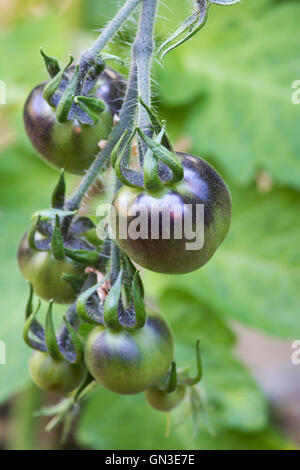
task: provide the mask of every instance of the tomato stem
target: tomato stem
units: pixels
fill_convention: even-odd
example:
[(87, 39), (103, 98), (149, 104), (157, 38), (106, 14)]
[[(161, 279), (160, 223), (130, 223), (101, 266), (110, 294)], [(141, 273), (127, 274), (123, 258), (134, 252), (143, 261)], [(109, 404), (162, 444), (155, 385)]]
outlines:
[(89, 49), (82, 54), (80, 61), (80, 68), (79, 75), (77, 80), (77, 84), (76, 95), (78, 95), (82, 89), (86, 75), (90, 68), (94, 63), (97, 56), (113, 37), (120, 29), (124, 23), (128, 20), (130, 16), (138, 5), (142, 0), (127, 0), (127, 1), (110, 22), (106, 26), (102, 31), (99, 37)]
[[(151, 71), (152, 59), (154, 48), (154, 28), (157, 8), (158, 0), (144, 0), (142, 7), (142, 10), (140, 18), (139, 29), (133, 48), (133, 58), (136, 62), (137, 66), (138, 82), (138, 95), (146, 104), (151, 109)], [(138, 125), (142, 130), (146, 130), (149, 128), (150, 120), (147, 112), (143, 106), (139, 102), (139, 118)]]
[[(134, 125), (138, 103), (138, 94), (140, 94), (144, 102), (150, 106), (151, 81), (150, 83), (150, 71), (152, 59), (153, 47), (154, 26), (157, 8), (157, 0), (143, 0), (143, 6), (136, 39), (132, 51), (132, 57), (130, 74), (126, 93), (121, 111), (119, 117), (119, 121), (112, 131), (105, 147), (95, 159), (75, 192), (67, 202), (66, 207), (71, 210), (78, 208), (87, 190), (97, 176), (100, 170), (108, 166), (111, 153), (119, 140), (127, 129), (131, 131)], [(99, 39), (89, 51), (94, 52), (105, 45), (113, 35), (113, 25), (117, 25), (116, 18), (119, 17), (118, 22), (122, 16), (124, 22), (125, 15), (124, 10), (121, 16), (122, 8), (114, 19), (107, 26), (108, 30), (111, 26), (111, 31), (104, 34), (105, 29)], [(140, 106), (139, 119), (140, 127), (144, 128), (149, 126), (149, 118), (142, 106)], [(129, 17), (129, 6), (131, 6), (131, 13), (140, 1), (136, 0), (131, 0), (124, 5), (123, 9), (127, 6), (126, 11)]]

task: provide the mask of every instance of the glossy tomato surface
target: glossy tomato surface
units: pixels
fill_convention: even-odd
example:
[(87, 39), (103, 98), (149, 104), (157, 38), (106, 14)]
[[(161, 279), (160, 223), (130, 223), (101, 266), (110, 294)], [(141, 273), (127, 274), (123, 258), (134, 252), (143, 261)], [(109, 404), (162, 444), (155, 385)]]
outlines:
[(117, 331), (100, 327), (93, 330), (87, 341), (85, 352), (85, 361), (92, 376), (104, 387), (116, 393), (123, 394), (133, 394), (141, 392), (154, 385), (166, 374), (171, 364), (173, 356), (173, 336), (169, 327), (162, 317), (151, 312), (148, 316), (144, 327), (135, 331), (123, 330)]
[(229, 191), (223, 180), (210, 164), (202, 159), (192, 155), (178, 153), (184, 169), (184, 179), (174, 187), (166, 187), (158, 193), (151, 193), (141, 190), (124, 187), (118, 192), (114, 201), (114, 206), (116, 214), (116, 236), (119, 246), (133, 261), (150, 270), (162, 273), (177, 274), (191, 272), (203, 266), (213, 255), (226, 236), (231, 222), (231, 199)]
[(88, 123), (81, 124), (76, 120), (71, 119), (61, 124), (56, 120), (55, 111), (43, 98), (43, 91), (47, 82), (41, 83), (34, 88), (27, 99), (24, 108), (24, 122), (27, 133), (33, 145), (40, 155), (52, 166), (59, 168), (63, 168), (69, 173), (81, 174), (89, 168), (99, 150), (98, 141), (106, 140), (112, 128), (113, 118), (120, 110), (124, 94), (124, 80), (117, 72), (107, 68), (100, 76), (93, 95), (105, 102), (106, 108), (99, 116), (98, 124)]

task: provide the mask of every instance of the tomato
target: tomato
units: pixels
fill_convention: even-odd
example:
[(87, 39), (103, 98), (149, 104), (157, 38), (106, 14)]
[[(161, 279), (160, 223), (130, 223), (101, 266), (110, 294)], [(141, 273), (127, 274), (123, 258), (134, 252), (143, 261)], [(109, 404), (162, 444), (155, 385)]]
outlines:
[(123, 394), (133, 394), (141, 392), (154, 385), (166, 374), (171, 364), (173, 356), (173, 337), (169, 327), (162, 317), (149, 311), (145, 327), (133, 331), (127, 330), (115, 330), (98, 327), (93, 330), (88, 339), (85, 350), (85, 361), (92, 376), (104, 387), (116, 393)]
[(63, 360), (58, 361), (51, 358), (48, 353), (37, 351), (35, 351), (32, 356), (29, 363), (29, 367), (32, 378), (35, 384), (41, 389), (63, 395), (65, 395), (77, 388), (85, 376), (86, 370), (84, 363), (74, 364), (70, 364)]
[(173, 392), (167, 393), (164, 391), (156, 389), (150, 389), (145, 392), (146, 398), (149, 404), (158, 411), (162, 411), (166, 412), (170, 411), (179, 405), (184, 398), (186, 391), (186, 387), (179, 385)]
[(71, 119), (64, 123), (60, 123), (56, 120), (54, 108), (50, 107), (43, 97), (43, 91), (47, 82), (41, 83), (34, 88), (27, 99), (24, 109), (24, 122), (27, 133), (33, 145), (40, 155), (51, 165), (58, 168), (63, 168), (68, 172), (77, 174), (81, 174), (89, 168), (99, 150), (98, 145), (99, 141), (107, 139), (112, 127), (113, 121), (113, 116), (119, 112), (121, 106), (124, 93), (124, 81), (122, 77), (111, 69), (106, 68), (100, 76), (94, 95), (106, 104), (106, 109), (99, 116), (99, 120), (97, 124), (80, 124), (77, 120)]
[[(137, 189), (123, 186), (117, 194), (114, 201), (114, 210), (111, 214), (116, 214), (116, 230), (111, 226), (120, 247), (133, 261), (146, 268), (156, 272), (173, 274), (188, 273), (201, 267), (211, 258), (224, 239), (229, 229), (231, 218), (231, 197), (226, 185), (218, 173), (206, 161), (193, 155), (177, 153), (181, 161), (184, 171), (184, 177), (181, 182), (173, 186), (166, 186), (158, 192), (152, 193)], [(176, 230), (176, 225), (182, 232), (182, 237)], [(152, 230), (156, 226), (156, 231), (153, 236)], [(138, 219), (142, 222), (137, 223)]]
[(49, 300), (53, 299), (54, 302), (67, 304), (74, 302), (77, 295), (69, 283), (61, 278), (63, 273), (74, 275), (79, 275), (83, 273), (83, 267), (76, 263), (68, 257), (61, 261), (56, 260), (50, 251), (33, 251), (28, 245), (27, 232), (23, 237), (19, 246), (18, 253), (18, 260), (21, 271), (24, 277), (32, 283), (35, 293), (44, 300)]

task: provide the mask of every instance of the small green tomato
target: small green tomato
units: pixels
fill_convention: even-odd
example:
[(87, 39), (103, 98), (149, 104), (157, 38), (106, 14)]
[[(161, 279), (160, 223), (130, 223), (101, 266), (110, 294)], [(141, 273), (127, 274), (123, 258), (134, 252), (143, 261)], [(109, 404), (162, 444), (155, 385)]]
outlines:
[(173, 335), (168, 325), (161, 316), (150, 312), (144, 327), (133, 331), (123, 329), (119, 330), (106, 329), (102, 327), (98, 327), (93, 330), (87, 341), (85, 352), (85, 361), (90, 372), (97, 381), (104, 387), (116, 393), (123, 394), (135, 394), (144, 391), (148, 388), (154, 386), (167, 372), (171, 364), (173, 356)]
[(83, 379), (86, 372), (86, 368), (84, 363), (74, 364), (70, 364), (63, 360), (59, 361), (52, 359), (48, 353), (37, 351), (32, 355), (29, 363), (29, 367), (32, 378), (35, 384), (40, 388), (47, 391), (63, 395), (65, 395), (77, 388)]

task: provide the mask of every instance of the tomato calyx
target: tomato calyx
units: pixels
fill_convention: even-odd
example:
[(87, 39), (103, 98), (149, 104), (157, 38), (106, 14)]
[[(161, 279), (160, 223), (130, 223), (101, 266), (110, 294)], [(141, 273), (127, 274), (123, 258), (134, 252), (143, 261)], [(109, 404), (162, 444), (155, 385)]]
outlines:
[[(165, 122), (161, 122), (156, 113), (139, 98), (141, 104), (145, 109), (149, 116), (150, 123), (148, 129), (141, 129), (137, 125), (129, 135), (127, 129), (121, 137), (115, 147), (111, 155), (111, 164), (114, 169), (119, 180), (125, 185), (132, 188), (140, 189), (144, 189), (150, 193), (155, 193), (160, 191), (166, 186), (172, 186), (181, 181), (184, 175), (182, 165), (174, 150), (165, 128)], [(140, 171), (130, 169), (130, 158), (132, 143), (134, 139), (138, 140), (138, 147)]]
[(47, 56), (41, 49), (41, 53), (44, 59), (45, 65), (51, 79), (45, 86), (43, 92), (43, 96), (45, 100), (50, 106), (56, 110), (56, 118), (59, 123), (63, 123), (69, 120), (77, 121), (79, 125), (88, 124), (92, 125), (98, 123), (100, 114), (106, 109), (106, 104), (94, 94), (94, 88), (100, 76), (105, 70), (106, 64), (101, 56), (97, 57), (90, 67), (84, 79), (83, 84), (79, 86), (80, 80), (80, 65), (72, 66), (74, 60), (71, 55), (65, 67), (61, 69), (57, 59)]
[(49, 302), (45, 323), (44, 327), (36, 318), (42, 304), (39, 299), (36, 309), (33, 308), (33, 287), (30, 283), (29, 296), (25, 313), (25, 323), (23, 331), (23, 338), (27, 345), (38, 351), (47, 353), (54, 361), (60, 362), (64, 361), (70, 364), (77, 364), (83, 362), (83, 347), (82, 342), (77, 332), (79, 324), (79, 319), (76, 313), (76, 308), (74, 304), (69, 307), (66, 314), (63, 318), (64, 321), (57, 335), (53, 323), (53, 301)]
[[(126, 255), (122, 254), (120, 261), (120, 267), (116, 277), (111, 266), (106, 275), (102, 275), (100, 281), (94, 283), (95, 277), (95, 273), (89, 269), (90, 273), (84, 288), (78, 298), (76, 305), (78, 315), (84, 321), (91, 324), (104, 326), (109, 329), (116, 330), (126, 329), (131, 330), (143, 328), (146, 321), (146, 308), (144, 302), (144, 291), (142, 282), (139, 273)], [(105, 295), (100, 294), (103, 286), (105, 286)], [(116, 250), (119, 256), (119, 250)]]
[(90, 230), (95, 229), (95, 225), (90, 218), (78, 215), (76, 211), (68, 211), (64, 209), (65, 201), (65, 184), (64, 173), (62, 169), (59, 180), (52, 194), (52, 208), (45, 211), (36, 212), (33, 216), (33, 221), (28, 231), (27, 238), (30, 249), (34, 251), (50, 251), (56, 260), (60, 261), (64, 260), (66, 256), (70, 258), (75, 262), (83, 264), (87, 266), (96, 265), (99, 261), (100, 255), (95, 249), (96, 247), (84, 237), (84, 234)]

